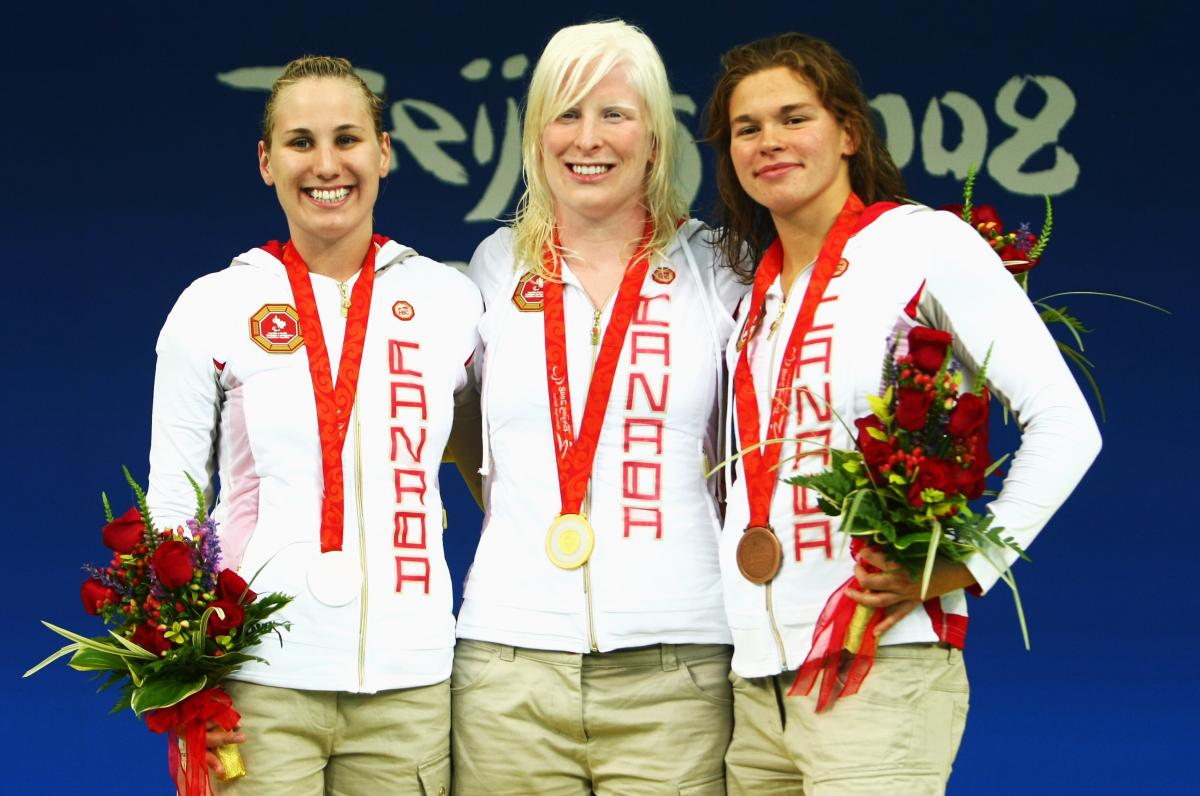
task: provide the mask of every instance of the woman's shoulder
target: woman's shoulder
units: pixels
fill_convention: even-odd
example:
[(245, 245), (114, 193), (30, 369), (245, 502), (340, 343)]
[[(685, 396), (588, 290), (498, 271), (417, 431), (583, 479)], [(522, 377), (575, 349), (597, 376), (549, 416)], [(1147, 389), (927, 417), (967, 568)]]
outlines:
[(680, 225), (675, 245), (668, 251), (669, 256), (678, 252), (684, 245), (688, 247), (699, 269), (706, 280), (711, 278), (713, 290), (727, 312), (732, 313), (742, 296), (748, 291), (749, 287), (727, 264), (718, 243), (720, 231), (697, 219), (688, 219)]
[(419, 253), (403, 244), (391, 240), (381, 249), (377, 262), (388, 267), (384, 274), (394, 271), (398, 275), (402, 273), (406, 282), (415, 276), (423, 285), (447, 305), (464, 311), (479, 304), (479, 292), (473, 283), (460, 269)]
[(513, 252), (513, 230), (504, 225), (494, 231), (479, 243), (470, 261), (467, 275), (483, 295), (485, 305), (491, 304), (496, 293), (505, 289), (515, 273), (515, 266)]

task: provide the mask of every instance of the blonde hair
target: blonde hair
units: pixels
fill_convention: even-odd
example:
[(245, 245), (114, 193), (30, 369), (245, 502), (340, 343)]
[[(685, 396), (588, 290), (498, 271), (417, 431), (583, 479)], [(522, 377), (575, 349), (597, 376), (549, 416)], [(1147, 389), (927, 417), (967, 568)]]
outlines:
[(672, 94), (662, 59), (650, 39), (638, 28), (619, 20), (570, 26), (559, 30), (548, 42), (533, 71), (525, 107), (523, 141), (523, 169), (525, 188), (512, 223), (515, 266), (546, 276), (543, 262), (544, 250), (554, 245), (555, 203), (546, 179), (542, 153), (542, 136), (548, 124), (581, 100), (617, 66), (625, 67), (628, 78), (645, 107), (647, 126), (655, 155), (645, 178), (645, 206), (654, 228), (647, 248), (652, 260), (662, 257), (675, 234), (678, 221), (687, 211), (677, 184), (677, 121), (672, 105)]
[(316, 78), (337, 78), (350, 80), (362, 92), (378, 139), (383, 135), (383, 122), (384, 100), (373, 92), (355, 71), (349, 60), (339, 57), (306, 55), (292, 61), (286, 65), (283, 72), (273, 85), (265, 105), (262, 126), (262, 139), (268, 150), (271, 145), (276, 109), (279, 97), (285, 89), (302, 80)]

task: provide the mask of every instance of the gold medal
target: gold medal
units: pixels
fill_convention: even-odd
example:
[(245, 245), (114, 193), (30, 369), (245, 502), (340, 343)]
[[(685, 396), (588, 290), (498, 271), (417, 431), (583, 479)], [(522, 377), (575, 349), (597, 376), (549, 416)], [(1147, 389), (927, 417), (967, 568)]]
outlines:
[(592, 527), (584, 514), (563, 513), (558, 515), (551, 524), (546, 537), (546, 552), (552, 563), (563, 569), (575, 569), (587, 562), (593, 550), (595, 539)]
[(781, 544), (772, 529), (766, 526), (751, 526), (746, 528), (737, 546), (736, 559), (739, 570), (748, 581), (760, 585), (770, 582), (778, 572), (781, 566), (783, 555)]

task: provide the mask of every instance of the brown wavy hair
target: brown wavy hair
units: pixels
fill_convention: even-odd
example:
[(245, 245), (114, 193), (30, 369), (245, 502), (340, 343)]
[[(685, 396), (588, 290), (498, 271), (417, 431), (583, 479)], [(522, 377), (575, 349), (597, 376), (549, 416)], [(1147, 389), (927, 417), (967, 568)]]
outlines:
[(761, 257), (777, 235), (770, 212), (750, 198), (739, 182), (730, 157), (731, 130), (730, 105), (732, 94), (741, 81), (758, 72), (777, 67), (788, 67), (812, 87), (826, 109), (848, 130), (857, 148), (848, 163), (852, 189), (866, 203), (899, 199), (906, 194), (905, 183), (876, 128), (857, 72), (851, 63), (827, 41), (795, 32), (757, 40), (734, 48), (722, 56), (722, 71), (706, 109), (706, 141), (716, 150), (718, 202), (714, 213), (719, 229), (717, 243), (726, 262), (744, 281), (750, 281)]

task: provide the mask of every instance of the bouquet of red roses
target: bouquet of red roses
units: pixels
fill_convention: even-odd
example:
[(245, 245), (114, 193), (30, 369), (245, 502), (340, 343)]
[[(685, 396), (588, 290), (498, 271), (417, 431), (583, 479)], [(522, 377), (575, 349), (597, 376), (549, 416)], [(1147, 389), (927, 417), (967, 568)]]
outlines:
[[(954, 213), (978, 232), (983, 239), (996, 251), (1004, 266), (1028, 295), (1030, 286), (1030, 271), (1039, 265), (1049, 241), (1053, 227), (1053, 206), (1049, 196), (1044, 196), (1045, 210), (1041, 230), (1035, 234), (1027, 223), (1022, 222), (1015, 228), (1006, 229), (996, 208), (989, 204), (974, 204), (974, 185), (977, 173), (971, 166), (964, 184), (962, 204), (944, 204), (941, 209)], [(1075, 314), (1057, 300), (1070, 296), (1101, 296), (1131, 302), (1166, 314), (1170, 312), (1157, 305), (1121, 294), (1099, 291), (1063, 291), (1031, 300), (1052, 335), (1057, 330), (1056, 342), (1064, 357), (1076, 367), (1088, 383), (1095, 396), (1101, 419), (1107, 418), (1104, 402), (1094, 371), (1094, 364), (1085, 353), (1083, 336), (1091, 331)]]
[[(938, 555), (958, 563), (979, 552), (991, 559), (1017, 596), (1011, 572), (994, 557), (998, 548), (1009, 548), (1025, 559), (1022, 549), (992, 524), (991, 514), (974, 512), (968, 502), (983, 495), (985, 478), (1001, 463), (992, 461), (988, 448), (988, 396), (983, 388), (986, 358), (974, 390), (964, 393), (962, 374), (951, 370), (950, 333), (918, 326), (907, 334), (907, 352), (900, 353), (900, 338), (893, 340), (884, 364), (882, 396), (869, 396), (873, 414), (855, 420), (857, 450), (830, 450), (830, 470), (788, 479), (819, 493), (818, 504), (827, 515), (842, 517), (841, 530), (849, 534), (853, 553), (870, 544), (906, 568), (913, 577), (921, 577), (923, 599)], [(810, 691), (818, 675), (825, 671), (818, 706), (819, 711), (836, 699), (833, 689), (839, 675), (845, 679), (839, 695), (854, 694), (869, 671), (875, 648), (874, 628), (886, 612), (857, 604), (845, 594), (846, 588), (860, 588), (853, 577), (832, 595), (815, 628), (813, 651), (800, 669), (794, 690)], [(843, 649), (850, 659), (849, 671), (843, 672)], [(1023, 634), (1027, 633), (1018, 598), (1017, 606)]]
[[(107, 522), (102, 531), (103, 543), (114, 552), (107, 566), (84, 566), (89, 576), (80, 589), (84, 610), (112, 627), (105, 636), (87, 637), (43, 621), (46, 627), (72, 641), (24, 674), (31, 675), (57, 659), (70, 655), (69, 665), (76, 670), (109, 673), (100, 690), (118, 685), (122, 695), (112, 712), (129, 707), (155, 732), (168, 732), (170, 767), (180, 793), (196, 796), (210, 792), (205, 755), (205, 731), (210, 722), (231, 731), (240, 718), (218, 682), (248, 660), (262, 660), (244, 651), (268, 635), (290, 625), (268, 618), (292, 599), (278, 593), (257, 596), (238, 573), (220, 567), (220, 546), (214, 522), (205, 516), (203, 494), (193, 479), (199, 510), (184, 528), (156, 530), (146, 504), (144, 492), (126, 469), (124, 473), (136, 496), (137, 506), (115, 519), (106, 496), (102, 495)], [(245, 773), (235, 744), (217, 750), (229, 779)]]

